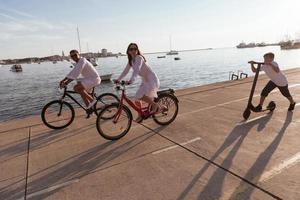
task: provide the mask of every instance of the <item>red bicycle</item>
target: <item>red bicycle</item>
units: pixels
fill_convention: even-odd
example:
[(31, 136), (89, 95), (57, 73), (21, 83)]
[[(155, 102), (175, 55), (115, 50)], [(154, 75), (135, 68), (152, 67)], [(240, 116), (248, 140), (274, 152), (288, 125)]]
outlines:
[(116, 83), (115, 89), (122, 92), (120, 102), (111, 104), (106, 106), (99, 114), (96, 121), (96, 126), (98, 131), (100, 135), (106, 139), (111, 140), (116, 140), (121, 138), (127, 134), (130, 129), (133, 119), (131, 110), (123, 103), (125, 102), (139, 114), (142, 118), (144, 120), (152, 117), (155, 122), (160, 125), (168, 125), (174, 121), (178, 113), (178, 100), (174, 93), (176, 93), (171, 89), (160, 91), (158, 93), (158, 97), (154, 100), (158, 104), (160, 108), (158, 112), (152, 112), (150, 106), (142, 107), (137, 106), (134, 102), (129, 99), (126, 94), (126, 86), (125, 81), (121, 81), (120, 83)]

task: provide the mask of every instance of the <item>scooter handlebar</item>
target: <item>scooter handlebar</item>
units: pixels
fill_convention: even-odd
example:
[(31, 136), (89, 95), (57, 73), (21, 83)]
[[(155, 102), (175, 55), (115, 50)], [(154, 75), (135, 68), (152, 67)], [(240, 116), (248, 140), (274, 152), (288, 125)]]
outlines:
[(266, 64), (264, 62), (260, 62), (250, 61), (247, 63), (252, 64), (260, 64), (261, 65)]

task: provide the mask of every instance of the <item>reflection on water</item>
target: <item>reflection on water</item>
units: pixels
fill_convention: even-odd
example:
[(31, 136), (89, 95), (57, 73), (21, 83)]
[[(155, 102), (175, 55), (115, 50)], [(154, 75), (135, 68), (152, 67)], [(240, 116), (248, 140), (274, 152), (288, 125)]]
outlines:
[[(178, 89), (185, 88), (228, 80), (228, 75), (229, 71), (233, 71), (242, 70), (247, 73), (251, 74), (250, 67), (246, 62), (250, 60), (262, 60), (262, 55), (267, 52), (271, 51), (275, 53), (277, 62), (279, 63), (282, 69), (294, 68), (300, 65), (300, 50), (281, 51), (279, 47), (266, 47), (262, 48), (242, 49), (231, 48), (191, 52), (183, 52), (178, 55), (182, 59), (176, 62), (172, 56), (167, 56), (166, 58), (158, 59), (159, 54), (145, 55), (148, 63), (158, 75), (161, 83), (161, 88), (171, 88)], [(29, 65), (23, 64), (23, 73), (14, 73), (9, 71), (10, 66), (0, 67), (0, 121), (36, 114), (40, 114), (42, 107), (51, 100), (57, 99), (59, 95), (57, 88), (59, 81), (71, 70), (70, 63), (64, 62), (55, 64), (49, 63), (33, 64)], [(126, 64), (126, 57), (120, 57), (118, 58), (104, 58), (98, 60), (99, 65), (97, 69), (100, 74), (114, 73), (113, 78), (118, 76)], [(112, 83), (103, 83), (97, 89), (97, 93), (108, 92), (114, 92)], [(128, 93), (133, 95), (139, 82), (138, 82), (128, 88)]]

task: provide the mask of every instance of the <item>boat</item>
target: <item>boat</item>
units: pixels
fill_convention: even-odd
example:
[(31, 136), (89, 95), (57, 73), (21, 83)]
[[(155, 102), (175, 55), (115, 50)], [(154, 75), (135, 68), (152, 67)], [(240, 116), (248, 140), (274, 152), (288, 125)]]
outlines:
[(179, 54), (178, 51), (172, 50), (170, 51), (165, 55), (178, 55)]
[(171, 36), (169, 37), (170, 43), (170, 51), (165, 54), (168, 55), (178, 55), (179, 54), (178, 51), (174, 50), (172, 50), (172, 40)]
[[(111, 78), (113, 74), (107, 74), (103, 75), (100, 75), (101, 80), (102, 82), (106, 82), (111, 81)], [(79, 28), (77, 26), (77, 37), (79, 46), (79, 50), (81, 54), (81, 45), (79, 32)], [(92, 63), (94, 67), (99, 65), (97, 63), (96, 61), (96, 58), (88, 58), (86, 59)], [(72, 64), (74, 67), (76, 63), (72, 63)], [(71, 66), (70, 66), (71, 68), (73, 67)]]
[(256, 45), (259, 47), (263, 47), (267, 46), (267, 44), (263, 42), (259, 43)]
[(287, 50), (296, 49), (300, 49), (300, 41), (290, 41), (292, 40), (285, 42), (281, 42), (280, 44), (281, 50)]
[(256, 44), (255, 43), (251, 43), (247, 44), (243, 42), (236, 46), (238, 48), (252, 48), (256, 47)]
[(98, 66), (98, 64), (96, 60), (96, 58), (87, 58), (87, 59), (94, 67)]
[(157, 56), (158, 59), (162, 58), (166, 58), (166, 56)]
[(51, 63), (56, 64), (58, 62), (55, 60)]
[(181, 60), (181, 58), (179, 57), (175, 57), (174, 60)]
[(21, 65), (19, 64), (15, 64), (11, 67), (11, 71), (14, 72), (22, 72), (23, 70)]
[(101, 75), (100, 77), (102, 82), (112, 81), (111, 80), (111, 78), (113, 74), (108, 74), (104, 75)]

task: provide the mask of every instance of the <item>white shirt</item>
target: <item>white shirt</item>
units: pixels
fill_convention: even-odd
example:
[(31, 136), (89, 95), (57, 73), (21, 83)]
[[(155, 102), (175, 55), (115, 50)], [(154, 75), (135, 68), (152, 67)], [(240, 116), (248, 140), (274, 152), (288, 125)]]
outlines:
[(118, 79), (119, 81), (123, 79), (128, 73), (131, 67), (133, 70), (133, 72), (131, 77), (130, 80), (133, 83), (136, 79), (138, 75), (141, 77), (143, 82), (159, 82), (157, 76), (152, 70), (145, 62), (142, 56), (138, 55), (137, 55), (134, 60), (132, 64), (132, 66), (128, 63), (126, 67)]
[(279, 70), (279, 72), (274, 71), (274, 69), (269, 65), (263, 65), (261, 66), (261, 70), (265, 72), (265, 73), (271, 80), (273, 82), (278, 86), (283, 87), (288, 85), (288, 82), (285, 76), (281, 71), (277, 63), (273, 61), (272, 64), (274, 66), (278, 68)]
[(91, 63), (84, 58), (82, 57), (75, 65), (74, 69), (67, 75), (67, 79), (68, 78), (73, 80), (78, 78), (80, 74), (83, 78), (84, 78), (92, 80), (95, 79), (99, 79), (100, 77), (98, 73)]

